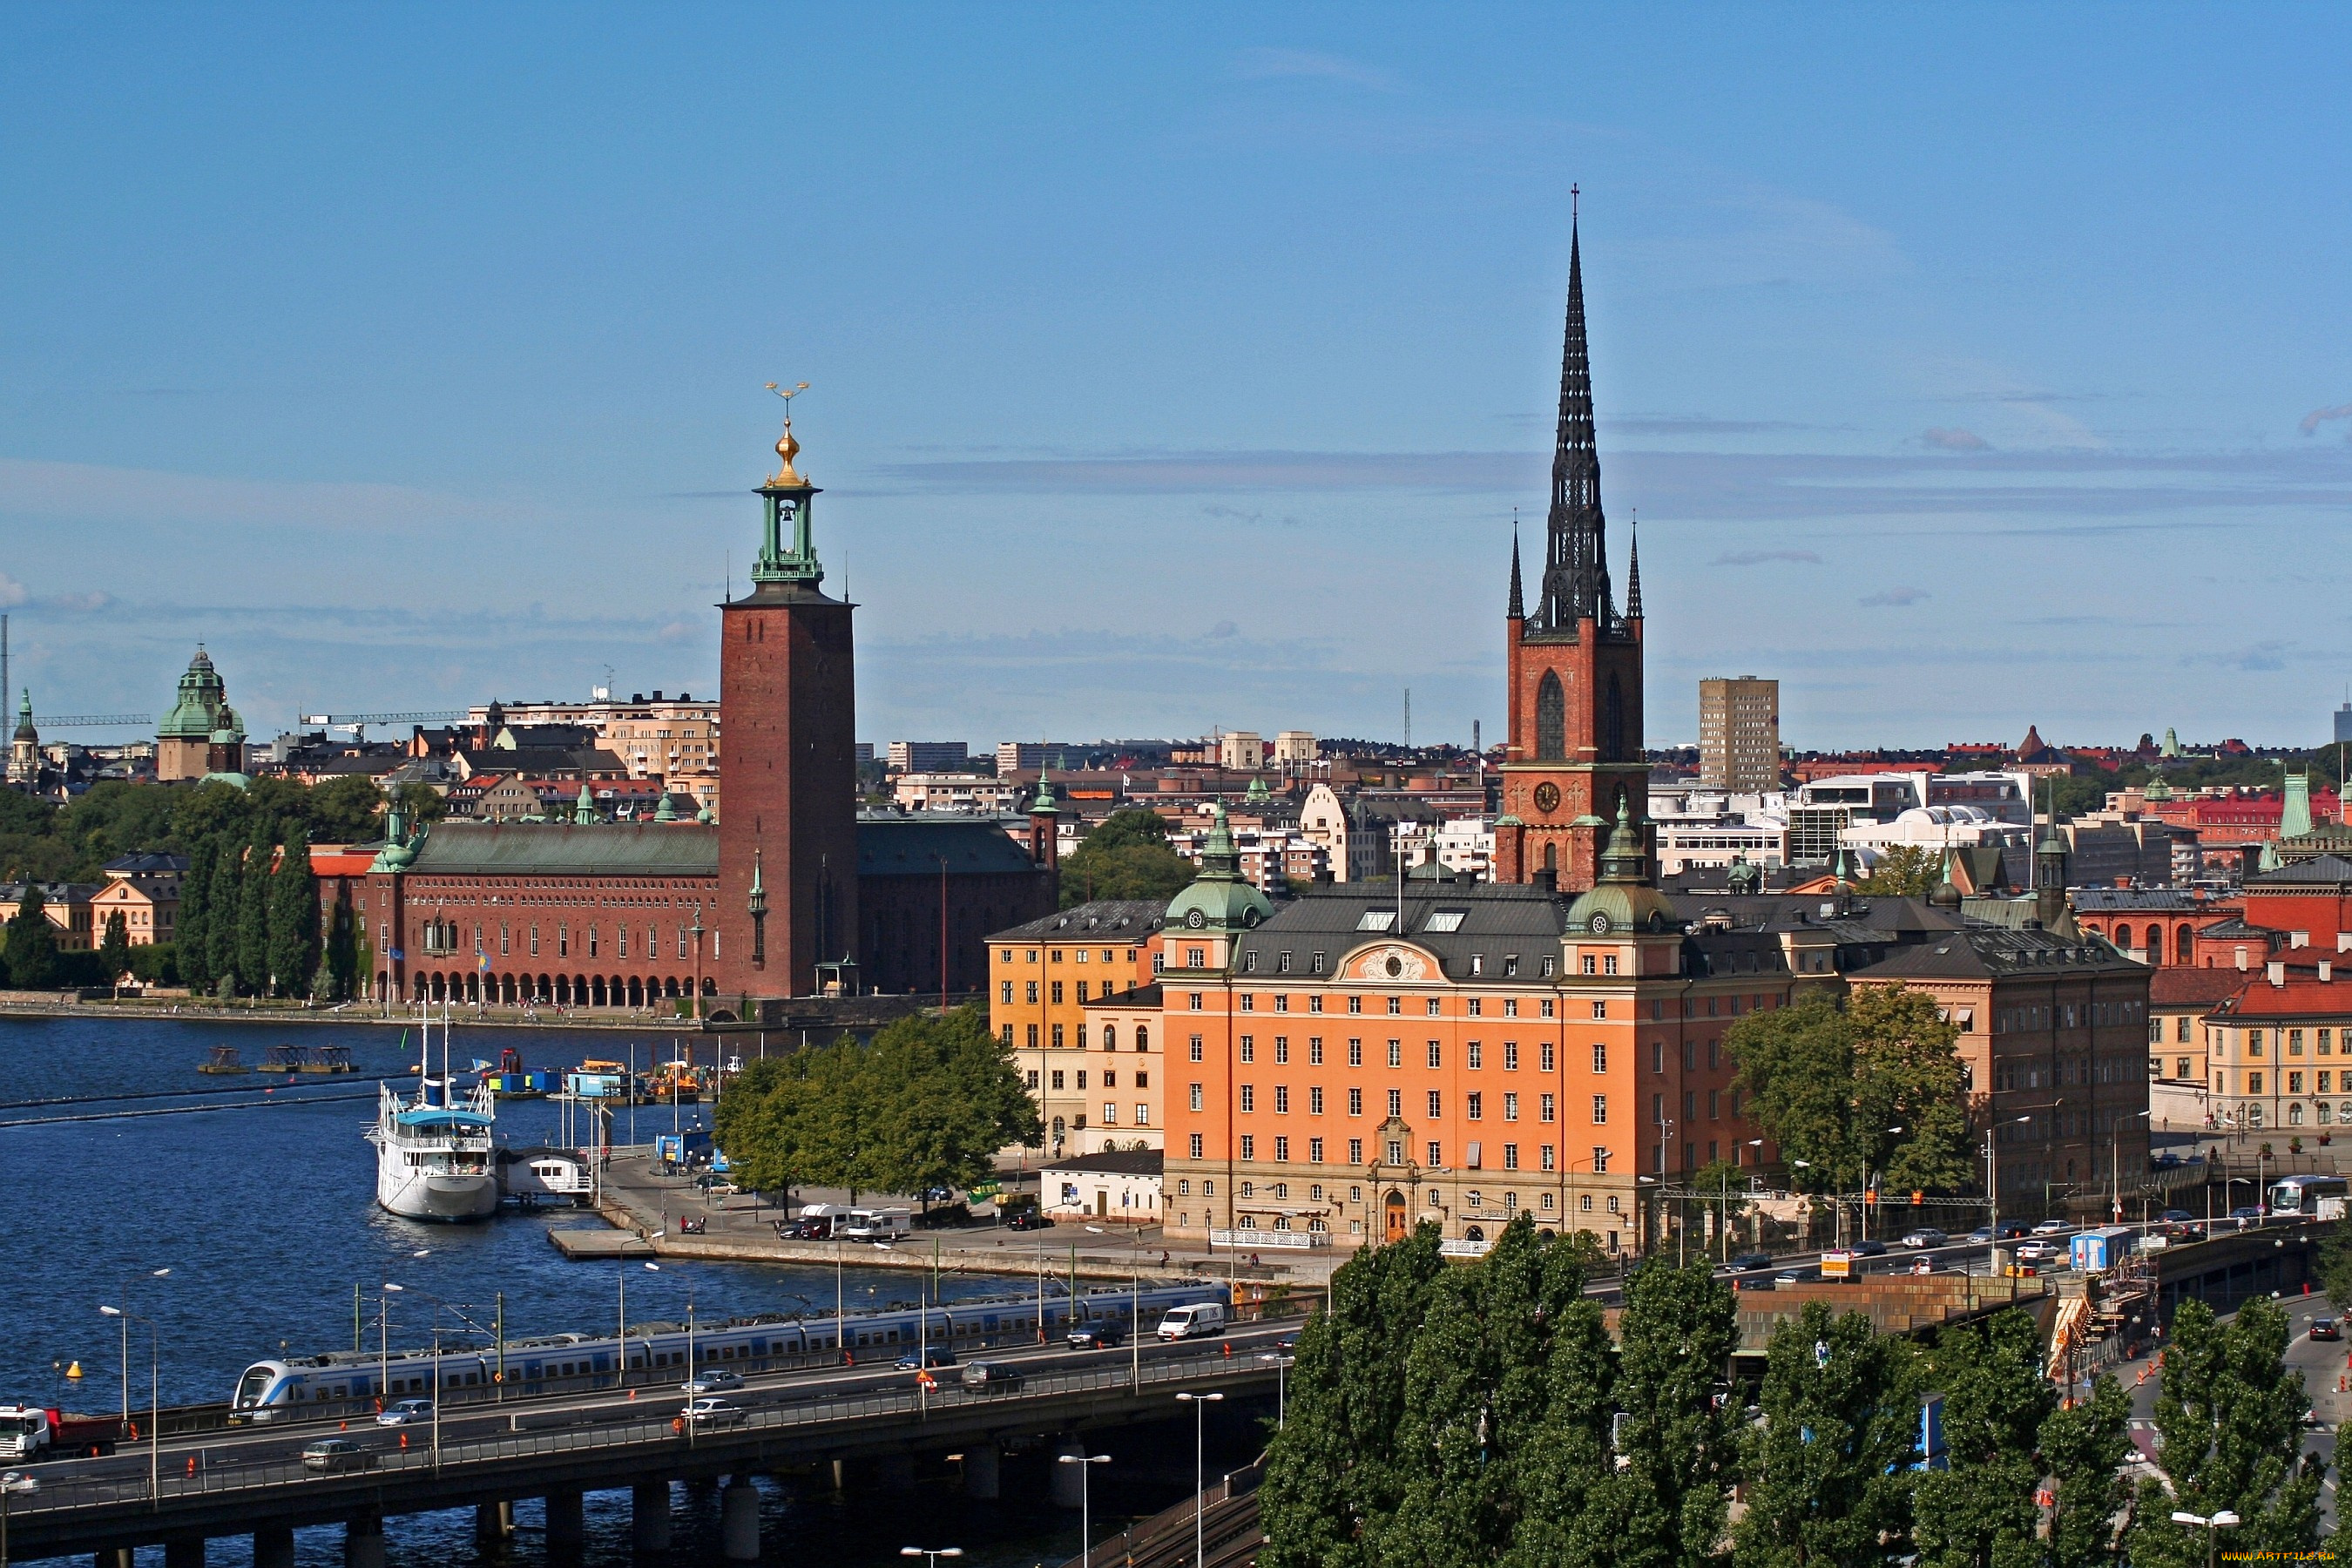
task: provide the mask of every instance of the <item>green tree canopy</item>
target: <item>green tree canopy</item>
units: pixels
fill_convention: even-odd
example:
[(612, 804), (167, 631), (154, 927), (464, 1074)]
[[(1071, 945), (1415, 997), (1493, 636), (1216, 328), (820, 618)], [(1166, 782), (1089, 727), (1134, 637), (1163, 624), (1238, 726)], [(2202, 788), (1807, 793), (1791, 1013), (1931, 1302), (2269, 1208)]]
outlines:
[(1943, 856), (1939, 850), (1927, 847), (1889, 845), (1866, 879), (1856, 884), (1858, 891), (1882, 896), (1923, 897), (1943, 879)]
[(269, 877), (268, 920), (268, 972), (279, 994), (302, 994), (308, 990), (319, 968), (321, 945), (318, 887), (310, 858), (308, 835), (299, 822), (290, 826), (280, 859)]
[(1166, 901), (1193, 880), (1197, 869), (1169, 847), (1167, 823), (1157, 812), (1143, 808), (1128, 808), (1113, 813), (1089, 833), (1061, 868), (1061, 902), (1065, 909), (1090, 900), (1118, 899)]
[(8, 921), (5, 932), (5, 952), (9, 985), (21, 990), (40, 990), (57, 983), (60, 965), (55, 927), (47, 917), (45, 894), (37, 881), (26, 881), (16, 912)]
[(1837, 1316), (1818, 1300), (1774, 1332), (1759, 1400), (1762, 1417), (1746, 1435), (1742, 1459), (1748, 1510), (1735, 1531), (1735, 1568), (1811, 1568), (1815, 1565), (1892, 1563), (1906, 1553), (1911, 1524), (1910, 1494), (1917, 1413), (1914, 1357), (1906, 1340), (1876, 1336), (1868, 1317), (1856, 1311)]
[(131, 952), (126, 917), (120, 910), (109, 913), (99, 950), (99, 959), (103, 972), (110, 983), (117, 981), (129, 971)]

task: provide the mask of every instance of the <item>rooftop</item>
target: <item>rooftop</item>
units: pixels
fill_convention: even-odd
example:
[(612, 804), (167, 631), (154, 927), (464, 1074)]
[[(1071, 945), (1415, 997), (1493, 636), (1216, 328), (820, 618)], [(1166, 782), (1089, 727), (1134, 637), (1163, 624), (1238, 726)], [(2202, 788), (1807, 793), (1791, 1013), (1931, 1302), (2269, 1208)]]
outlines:
[(1097, 900), (1070, 908), (1034, 921), (990, 934), (988, 942), (1059, 942), (1081, 943), (1098, 941), (1141, 942), (1163, 925), (1166, 905), (1160, 900)]

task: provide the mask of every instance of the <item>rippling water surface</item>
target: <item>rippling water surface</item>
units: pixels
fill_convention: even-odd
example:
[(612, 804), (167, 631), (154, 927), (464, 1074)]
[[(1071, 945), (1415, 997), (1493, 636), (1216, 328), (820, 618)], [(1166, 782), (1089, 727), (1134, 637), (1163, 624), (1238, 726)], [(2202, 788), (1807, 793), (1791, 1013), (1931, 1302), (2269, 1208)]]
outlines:
[[(549, 1227), (601, 1222), (565, 1209), (457, 1227), (404, 1222), (373, 1206), (373, 1149), (361, 1138), (375, 1110), (373, 1076), (402, 1073), (415, 1059), (395, 1027), (0, 1018), (0, 1395), (106, 1411), (122, 1400), (121, 1326), (98, 1307), (124, 1304), (160, 1325), (162, 1399), (166, 1405), (225, 1399), (244, 1365), (265, 1356), (347, 1348), (353, 1342), (354, 1289), (373, 1298), (388, 1280), (410, 1293), (394, 1311), (394, 1342), (427, 1342), (431, 1296), (486, 1322), (502, 1295), (509, 1336), (556, 1331), (610, 1331), (617, 1313), (620, 1265), (568, 1261), (547, 1239)], [(1076, 1551), (1076, 1522), (1016, 1499), (1010, 1468), (1003, 1505), (971, 1504), (931, 1487), (915, 1508), (768, 1492), (771, 1563), (895, 1563), (904, 1528), (962, 1530), (968, 1549), (973, 1568), (1055, 1561)], [(701, 1318), (833, 1307), (836, 1279), (831, 1268), (667, 1261), (659, 1272), (627, 1268), (629, 1320)], [(531, 1068), (572, 1066), (586, 1057), (668, 1056), (669, 1035), (649, 1032), (468, 1029), (458, 1023), (454, 1058), (461, 1064), (517, 1045)], [(195, 1072), (213, 1046), (234, 1045), (250, 1064), (276, 1043), (349, 1046), (356, 1078), (206, 1077)], [(472, 1561), (471, 1514), (394, 1519), (386, 1530), (394, 1563)], [(716, 1500), (679, 1487), (677, 1563), (716, 1562)], [(627, 1559), (626, 1493), (591, 1495), (590, 1562)], [(501, 1103), (499, 1133), (516, 1147), (556, 1141), (562, 1108), (546, 1100)], [(914, 1300), (919, 1281), (904, 1271), (845, 1270), (849, 1305)], [(339, 1531), (305, 1531), (300, 1542), (304, 1567), (341, 1561)], [(144, 1404), (150, 1356), (142, 1327), (131, 1339), (132, 1405)], [(1005, 1282), (946, 1274), (940, 1287), (950, 1299), (1008, 1288)], [(248, 1542), (214, 1542), (213, 1563), (249, 1562)], [(638, 1136), (668, 1128), (669, 1110), (640, 1108)], [(97, 1098), (187, 1089), (232, 1090), (182, 1100)], [(526, 1529), (509, 1557), (535, 1561), (538, 1539)], [(361, 1310), (374, 1344), (373, 1302)]]

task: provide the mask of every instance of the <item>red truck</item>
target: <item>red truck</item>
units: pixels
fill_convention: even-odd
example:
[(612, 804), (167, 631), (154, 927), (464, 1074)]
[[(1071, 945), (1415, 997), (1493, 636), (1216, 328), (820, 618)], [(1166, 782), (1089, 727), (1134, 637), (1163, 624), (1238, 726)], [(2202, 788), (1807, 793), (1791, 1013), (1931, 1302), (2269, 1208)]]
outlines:
[(124, 1436), (124, 1423), (120, 1417), (67, 1414), (55, 1407), (0, 1404), (0, 1459), (32, 1462), (49, 1458), (100, 1456), (111, 1453)]

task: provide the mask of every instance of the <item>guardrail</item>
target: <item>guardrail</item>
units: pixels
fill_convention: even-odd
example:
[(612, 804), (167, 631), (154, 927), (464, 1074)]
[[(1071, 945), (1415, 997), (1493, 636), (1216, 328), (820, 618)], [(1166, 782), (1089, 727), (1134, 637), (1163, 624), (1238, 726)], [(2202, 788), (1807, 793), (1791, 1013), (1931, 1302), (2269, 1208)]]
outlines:
[[(306, 1468), (299, 1458), (197, 1468), (193, 1474), (163, 1472), (159, 1492), (151, 1492), (146, 1476), (42, 1481), (39, 1491), (10, 1498), (8, 1513), (17, 1521), (63, 1510), (152, 1500), (159, 1510), (174, 1500), (341, 1480), (359, 1474), (379, 1479), (436, 1478), (465, 1468), (568, 1454), (656, 1447), (670, 1451), (875, 1416), (918, 1415), (979, 1406), (1015, 1409), (1074, 1394), (1117, 1391), (1220, 1377), (1264, 1377), (1266, 1370), (1255, 1355), (1232, 1355), (1206, 1347), (1192, 1354), (1161, 1358), (1133, 1366), (1025, 1375), (1018, 1390), (972, 1391), (954, 1384), (746, 1409), (744, 1421), (680, 1431), (677, 1414), (574, 1430), (511, 1434), (430, 1447), (368, 1451), (370, 1459), (358, 1469), (326, 1471)], [(412, 1439), (425, 1429), (408, 1426), (399, 1430)]]

